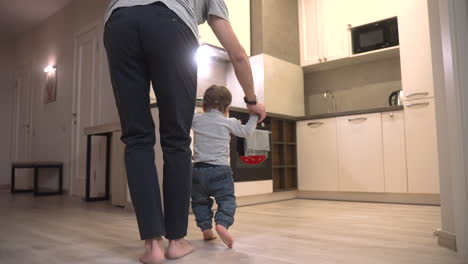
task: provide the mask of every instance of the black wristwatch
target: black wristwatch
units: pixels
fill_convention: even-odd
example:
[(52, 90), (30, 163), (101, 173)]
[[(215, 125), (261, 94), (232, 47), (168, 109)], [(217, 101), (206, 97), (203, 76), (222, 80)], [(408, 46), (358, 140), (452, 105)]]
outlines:
[(257, 100), (256, 99), (251, 101), (248, 100), (247, 97), (244, 97), (244, 102), (248, 105), (256, 105), (257, 104)]

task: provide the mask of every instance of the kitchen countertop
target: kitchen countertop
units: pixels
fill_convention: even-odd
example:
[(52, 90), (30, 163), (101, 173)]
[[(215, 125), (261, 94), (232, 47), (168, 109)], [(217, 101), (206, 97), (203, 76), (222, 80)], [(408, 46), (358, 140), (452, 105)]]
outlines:
[[(272, 113), (267, 113), (268, 118), (269, 117), (287, 120), (298, 121), (312, 120), (330, 118), (345, 116), (365, 114), (378, 113), (384, 112), (401, 111), (405, 108), (401, 105), (399, 106), (392, 106), (376, 108), (357, 110), (341, 112), (330, 113), (314, 115), (309, 115), (300, 117), (284, 115), (280, 114)], [(230, 111), (245, 113), (249, 113), (247, 109), (235, 107), (230, 107)], [(151, 108), (157, 107), (156, 103), (151, 104)], [(197, 102), (197, 106), (201, 106), (201, 102)]]
[(404, 110), (404, 108), (401, 104), (400, 106), (391, 106), (378, 108), (366, 109), (350, 111), (340, 112), (322, 114), (314, 115), (310, 115), (298, 118), (295, 120), (300, 121), (310, 120), (321, 119), (337, 117), (354, 115), (367, 114), (386, 112), (399, 111)]

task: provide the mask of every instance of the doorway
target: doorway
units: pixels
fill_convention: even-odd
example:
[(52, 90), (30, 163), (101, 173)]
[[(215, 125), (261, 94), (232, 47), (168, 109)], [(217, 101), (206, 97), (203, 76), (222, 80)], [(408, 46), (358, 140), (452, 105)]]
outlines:
[[(71, 173), (72, 177), (71, 186), (71, 194), (83, 197), (85, 192), (86, 166), (86, 154), (87, 146), (86, 141), (87, 137), (84, 133), (84, 128), (98, 124), (99, 103), (100, 99), (99, 86), (102, 67), (102, 44), (101, 40), (103, 23), (94, 23), (75, 34), (74, 47), (74, 69), (73, 92), (72, 133), (72, 150)], [(91, 168), (91, 193), (93, 196), (101, 194), (96, 190), (104, 190), (104, 177), (99, 177), (96, 175), (104, 175), (105, 167), (105, 162), (99, 162), (95, 158), (102, 158), (105, 151), (105, 143), (103, 139), (95, 138), (92, 142), (92, 150), (93, 164)]]
[[(14, 123), (14, 136), (12, 150), (12, 160), (16, 162), (27, 161), (31, 160), (31, 146), (33, 130), (32, 125), (32, 112), (31, 79), (31, 72), (24, 70), (17, 73), (16, 78), (15, 96)], [(16, 186), (20, 189), (32, 189), (33, 181), (32, 182), (33, 174), (32, 170), (26, 169), (22, 169), (16, 171)]]

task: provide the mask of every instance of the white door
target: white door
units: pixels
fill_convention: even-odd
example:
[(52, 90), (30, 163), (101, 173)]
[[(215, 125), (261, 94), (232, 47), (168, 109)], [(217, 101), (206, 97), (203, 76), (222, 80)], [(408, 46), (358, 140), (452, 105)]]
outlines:
[(322, 61), (322, 28), (321, 13), (319, 10), (320, 6), (319, 4), (320, 0), (298, 0), (299, 18), (300, 47), (301, 57), (301, 66), (305, 66), (318, 63)]
[[(13, 161), (28, 161), (31, 157), (31, 146), (32, 130), (31, 123), (32, 115), (31, 79), (31, 74), (28, 72), (21, 72), (17, 74), (15, 97), (15, 139), (13, 143)], [(33, 174), (31, 169), (16, 169), (16, 177), (15, 181), (17, 189), (31, 189), (33, 183), (32, 178)]]
[(298, 184), (299, 190), (312, 191), (310, 190), (323, 191), (339, 191), (338, 165), (337, 142), (337, 135), (336, 118), (329, 119), (305, 121), (297, 123), (297, 146), (298, 168)]
[(384, 192), (384, 177), (383, 158), (381, 113), (376, 114), (371, 114), (355, 116), (341, 117), (338, 118), (338, 155), (339, 165), (340, 191), (363, 192)]
[[(99, 25), (98, 23), (75, 35), (75, 52), (74, 87), (74, 103), (72, 117), (73, 126), (72, 171), (73, 179), (72, 194), (83, 196), (85, 189), (86, 167), (87, 138), (84, 132), (84, 128), (95, 124), (98, 110), (99, 93), (100, 59), (100, 39), (102, 35)], [(105, 164), (104, 159), (101, 163), (93, 160), (92, 164), (98, 165), (92, 167), (91, 173), (92, 179), (91, 185), (102, 192), (103, 182), (101, 178), (105, 178), (103, 173), (104, 166), (98, 166)], [(93, 157), (103, 157), (103, 150), (105, 146), (103, 143), (104, 139), (97, 137), (93, 139)], [(92, 195), (97, 195), (95, 191), (92, 191)], [(100, 181), (97, 180), (99, 174)]]
[(440, 193), (437, 138), (434, 99), (421, 100), (411, 101), (405, 104), (405, 117), (406, 139), (407, 162), (408, 170), (408, 189), (410, 193)]

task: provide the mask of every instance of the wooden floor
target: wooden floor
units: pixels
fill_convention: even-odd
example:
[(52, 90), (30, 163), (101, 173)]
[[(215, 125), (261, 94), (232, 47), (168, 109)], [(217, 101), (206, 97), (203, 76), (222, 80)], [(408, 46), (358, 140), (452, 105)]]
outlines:
[[(279, 263), (361, 264), (370, 263), (447, 264), (458, 263), (454, 253), (438, 247), (432, 233), (432, 229), (440, 227), (440, 208), (428, 206), (411, 206), (401, 205), (300, 200), (291, 200), (282, 202), (239, 208), (236, 217), (236, 222), (232, 230), (236, 240), (235, 249), (229, 250), (224, 247), (219, 240), (208, 243), (203, 242), (191, 216), (189, 238), (197, 248), (197, 252), (180, 261), (167, 261), (167, 263), (224, 263), (266, 263), (270, 264)], [(6, 191), (0, 191), (0, 264), (39, 263), (49, 264), (62, 263), (70, 264), (81, 263), (136, 263), (142, 244), (139, 240), (134, 216), (130, 212), (101, 203), (86, 203), (74, 198), (60, 197), (33, 198), (30, 194), (17, 195), (13, 197)]]

